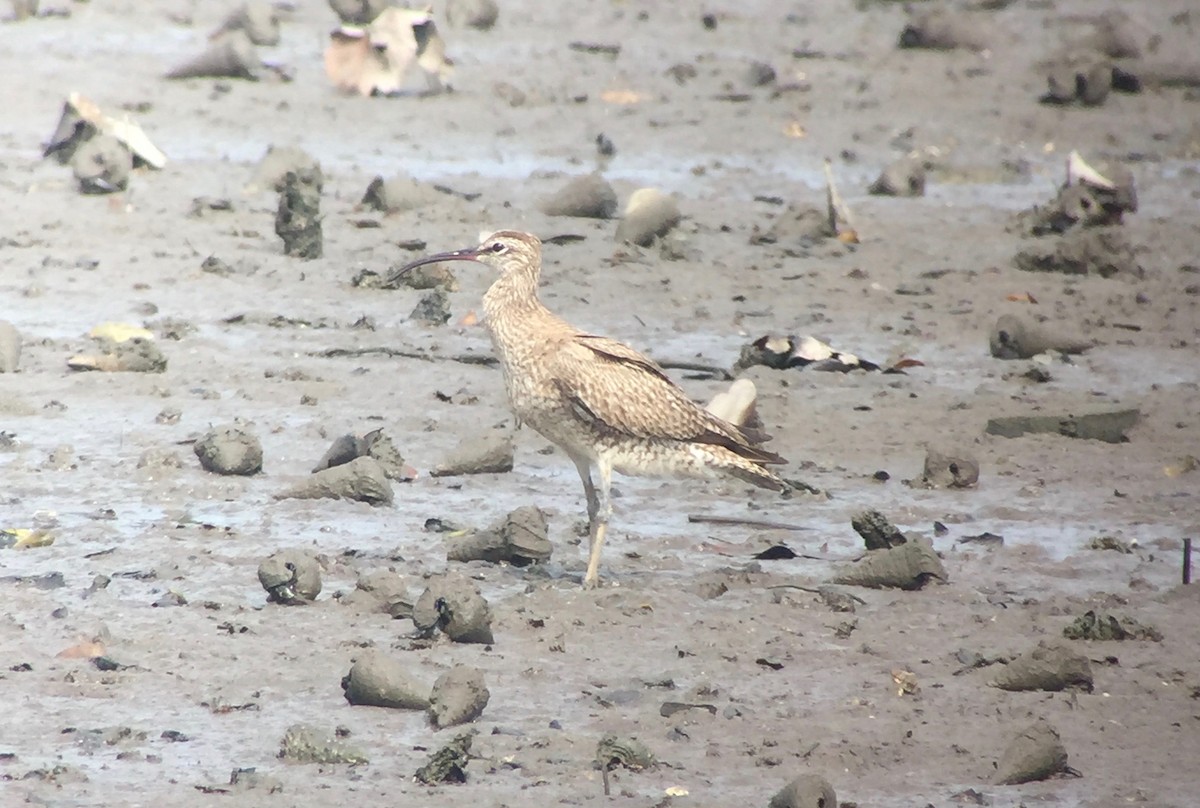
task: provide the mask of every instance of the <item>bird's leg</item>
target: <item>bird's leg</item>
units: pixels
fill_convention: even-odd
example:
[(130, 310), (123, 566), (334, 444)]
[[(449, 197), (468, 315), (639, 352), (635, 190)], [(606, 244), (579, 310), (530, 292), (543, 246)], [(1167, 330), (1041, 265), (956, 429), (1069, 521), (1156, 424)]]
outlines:
[(602, 459), (597, 461), (595, 467), (599, 483), (595, 488), (595, 514), (590, 516), (590, 556), (584, 583), (585, 588), (595, 587), (598, 583), (598, 571), (601, 549), (605, 539), (608, 523), (612, 513), (610, 493), (612, 468), (610, 463)]
[(586, 459), (577, 459), (573, 458), (583, 485), (586, 499), (589, 524), (589, 535), (591, 535), (593, 526), (599, 507), (596, 495), (596, 491), (591, 476), (591, 463)]

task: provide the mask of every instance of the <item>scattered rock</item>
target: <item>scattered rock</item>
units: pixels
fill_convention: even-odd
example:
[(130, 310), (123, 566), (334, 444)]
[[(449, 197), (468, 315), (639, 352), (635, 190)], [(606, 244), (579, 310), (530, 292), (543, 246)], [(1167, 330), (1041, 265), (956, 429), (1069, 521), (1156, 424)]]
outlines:
[(1116, 276), (1142, 278), (1145, 271), (1137, 262), (1134, 248), (1118, 228), (1104, 227), (1071, 230), (1048, 245), (1038, 244), (1017, 253), (1013, 261), (1020, 270), (1035, 272), (1055, 272), (1072, 275), (1098, 275), (1106, 278)]
[(1093, 347), (1093, 343), (1082, 338), (1060, 334), (1018, 315), (1012, 314), (1004, 314), (999, 318), (989, 334), (989, 347), (992, 356), (999, 359), (1028, 359), (1049, 351), (1067, 354), (1080, 354)]
[(412, 619), (417, 630), (428, 635), (439, 629), (454, 642), (467, 643), (490, 644), (494, 642), (491, 626), (490, 608), (476, 586), (468, 580), (455, 574), (430, 577), (426, 590), (421, 594), (413, 608)]
[(634, 192), (627, 203), (623, 217), (617, 228), (615, 240), (642, 246), (650, 246), (655, 238), (663, 236), (678, 224), (681, 219), (681, 213), (677, 203), (673, 197), (653, 188), (643, 188)]
[(365, 650), (356, 658), (348, 674), (342, 679), (341, 684), (346, 700), (352, 705), (414, 710), (424, 710), (430, 708), (430, 690), (413, 679), (403, 663), (376, 650)]
[(935, 9), (914, 14), (902, 30), (898, 44), (900, 48), (912, 48), (942, 50), (965, 49), (977, 51), (986, 49), (987, 45), (977, 18), (970, 14), (956, 12), (945, 9)]
[(312, 726), (304, 724), (293, 724), (286, 732), (282, 740), (278, 757), (293, 763), (342, 764), (363, 765), (370, 762), (365, 754), (358, 749), (347, 744), (336, 736), (332, 737)]
[(275, 220), (275, 232), (284, 241), (284, 254), (306, 259), (320, 258), (323, 253), (323, 236), (320, 212), (320, 197), (323, 180), (320, 170), (307, 169), (299, 171), (290, 171), (285, 175)]
[(867, 551), (886, 549), (906, 544), (908, 540), (900, 530), (881, 512), (877, 510), (865, 510), (851, 517), (851, 527), (863, 538)]
[(510, 563), (519, 568), (548, 560), (552, 551), (552, 546), (548, 539), (548, 529), (544, 513), (536, 506), (523, 506), (511, 512), (499, 523), (490, 529), (470, 532), (466, 535), (448, 539), (447, 560), (461, 562), (480, 560), (496, 563)]
[(922, 159), (910, 155), (899, 159), (888, 165), (881, 174), (868, 188), (869, 193), (873, 195), (914, 197), (925, 196), (926, 165)]
[(474, 732), (458, 734), (450, 743), (434, 752), (427, 763), (414, 772), (414, 777), (418, 782), (428, 785), (437, 785), (445, 783), (466, 783), (466, 768), (469, 762)]
[(1109, 443), (1122, 443), (1128, 440), (1127, 433), (1140, 419), (1140, 409), (1125, 410), (1077, 415), (1070, 414), (1059, 416), (1020, 416), (993, 418), (988, 420), (985, 433), (1007, 438), (1014, 438), (1029, 434), (1057, 434), (1067, 437), (1102, 441)]
[(0, 373), (9, 373), (16, 372), (19, 366), (22, 346), (22, 339), (20, 333), (12, 323), (0, 319)]
[(443, 12), (449, 24), (455, 27), (466, 27), (484, 31), (489, 30), (495, 25), (499, 15), (499, 9), (495, 0), (447, 0)]
[(258, 577), (262, 586), (267, 592), (269, 601), (286, 605), (302, 605), (313, 602), (322, 590), (320, 563), (312, 554), (304, 550), (286, 549), (274, 553), (262, 562), (258, 569)]
[(227, 32), (210, 41), (208, 49), (199, 55), (180, 64), (168, 71), (165, 76), (167, 79), (218, 78), (255, 79), (261, 64), (257, 56), (254, 44), (245, 31), (240, 29)]
[(834, 583), (875, 588), (896, 588), (906, 590), (917, 590), (923, 588), (930, 580), (947, 581), (948, 576), (940, 559), (927, 540), (918, 538), (902, 545), (886, 549), (870, 551), (859, 561), (844, 567), (833, 579)]
[(488, 433), (477, 440), (464, 442), (452, 455), (430, 473), (435, 477), (446, 477), (473, 474), (510, 472), (513, 468), (514, 448), (511, 436)]
[(81, 354), (71, 357), (67, 361), (68, 367), (73, 370), (90, 370), (110, 372), (135, 372), (158, 373), (164, 372), (167, 367), (167, 360), (153, 340), (138, 337), (119, 342), (106, 337), (95, 340), (101, 353), (95, 354)]
[(261, 443), (255, 435), (236, 427), (224, 427), (212, 430), (194, 442), (193, 449), (201, 464), (205, 470), (216, 474), (249, 476), (257, 474), (262, 470), (263, 458)]
[(322, 498), (348, 499), (365, 502), (372, 505), (390, 505), (394, 500), (394, 493), (385, 468), (374, 457), (364, 456), (339, 465), (316, 472), (277, 496), (281, 498), (313, 499)]
[(390, 569), (360, 574), (356, 583), (356, 588), (340, 598), (340, 603), (347, 606), (356, 607), (363, 611), (382, 612), (396, 619), (412, 617), (413, 603), (403, 576)]
[(448, 322), (451, 316), (449, 294), (444, 286), (435, 286), (425, 295), (418, 302), (409, 315), (409, 319), (425, 325), (439, 326), (444, 325)]
[(825, 239), (837, 237), (837, 231), (827, 212), (814, 206), (795, 203), (789, 203), (782, 213), (772, 222), (770, 227), (764, 231), (756, 225), (750, 237), (750, 244), (779, 244), (789, 249), (802, 248)]
[(483, 672), (479, 669), (461, 665), (457, 665), (437, 679), (433, 685), (429, 706), (429, 718), (436, 730), (473, 721), (482, 714), (490, 698), (490, 693), (485, 683)]
[(401, 175), (386, 180), (380, 176), (376, 176), (369, 185), (360, 203), (371, 209), (389, 213), (399, 213), (413, 210), (433, 204), (441, 199), (443, 195), (434, 188), (411, 177)]
[(1031, 690), (1058, 691), (1077, 688), (1090, 693), (1093, 689), (1093, 678), (1088, 657), (1073, 651), (1067, 646), (1042, 640), (1036, 647), (1014, 659), (1003, 668), (989, 685), (1008, 691), (1027, 691)]
[(598, 173), (593, 173), (571, 180), (562, 188), (539, 205), (542, 212), (549, 216), (558, 216), (609, 219), (616, 213), (618, 202), (616, 194), (607, 181)]
[(1113, 551), (1125, 554), (1132, 554), (1134, 548), (1137, 544), (1136, 540), (1126, 542), (1114, 536), (1095, 536), (1087, 543), (1087, 548), (1092, 550), (1109, 551)]
[(1044, 720), (1039, 720), (1018, 734), (1005, 750), (997, 767), (995, 778), (996, 784), (1017, 784), (1042, 780), (1067, 769), (1067, 752), (1056, 729)]
[(1067, 639), (1105, 641), (1144, 640), (1159, 642), (1163, 639), (1162, 633), (1152, 626), (1143, 625), (1134, 619), (1126, 616), (1120, 617), (1107, 613), (1099, 613), (1090, 609), (1064, 629), (1063, 634)]
[(264, 0), (251, 0), (230, 13), (209, 38), (217, 38), (230, 31), (243, 31), (251, 43), (262, 46), (273, 46), (278, 44), (280, 39), (280, 27), (278, 15), (274, 5)]
[(805, 774), (798, 777), (774, 795), (770, 801), (768, 808), (837, 808), (837, 799), (832, 785), (821, 776), (813, 774)]
[(951, 488), (970, 488), (977, 484), (979, 476), (979, 463), (973, 456), (965, 453), (945, 454), (933, 449), (927, 449), (920, 486), (928, 489)]
[(78, 146), (71, 160), (72, 169), (82, 194), (104, 194), (122, 191), (126, 189), (133, 164), (132, 154), (117, 138), (106, 134), (99, 134)]

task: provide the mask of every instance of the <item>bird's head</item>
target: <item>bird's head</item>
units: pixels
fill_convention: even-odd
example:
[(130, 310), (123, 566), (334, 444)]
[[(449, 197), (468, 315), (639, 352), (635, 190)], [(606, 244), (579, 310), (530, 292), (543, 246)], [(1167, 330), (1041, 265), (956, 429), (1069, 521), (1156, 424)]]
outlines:
[(503, 275), (526, 270), (536, 270), (540, 265), (541, 240), (531, 234), (517, 231), (501, 230), (486, 236), (476, 247), (434, 254), (419, 259), (401, 268), (399, 275), (419, 266), (446, 261), (473, 261), (489, 265)]

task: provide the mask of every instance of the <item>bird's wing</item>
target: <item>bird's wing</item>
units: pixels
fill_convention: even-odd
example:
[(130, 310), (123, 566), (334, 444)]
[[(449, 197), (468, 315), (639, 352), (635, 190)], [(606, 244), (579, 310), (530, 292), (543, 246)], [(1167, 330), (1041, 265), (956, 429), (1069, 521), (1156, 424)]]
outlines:
[(763, 462), (777, 462), (772, 454), (753, 447), (739, 428), (720, 419), (693, 403), (653, 360), (624, 344), (608, 338), (579, 333), (565, 344), (557, 356), (553, 375), (560, 392), (580, 418), (588, 419), (598, 429), (636, 438), (673, 440), (721, 445), (745, 457)]

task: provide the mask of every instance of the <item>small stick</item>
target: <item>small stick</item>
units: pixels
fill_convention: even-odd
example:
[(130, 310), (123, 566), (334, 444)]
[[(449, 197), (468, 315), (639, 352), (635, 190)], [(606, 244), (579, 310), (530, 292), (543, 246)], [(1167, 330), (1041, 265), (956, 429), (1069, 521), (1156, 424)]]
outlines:
[(764, 520), (759, 520), (737, 517), (730, 517), (700, 514), (688, 514), (688, 523), (702, 523), (722, 525), (732, 525), (752, 527), (763, 529), (799, 531), (808, 530), (808, 527), (794, 524)]
[(610, 796), (609, 770), (607, 765), (602, 765), (602, 777), (604, 793), (605, 796)]
[(673, 360), (658, 360), (658, 364), (665, 369), (671, 369), (703, 373), (723, 381), (731, 381), (733, 378), (727, 369), (708, 364)]
[(1192, 538), (1183, 538), (1183, 557), (1182, 580), (1183, 585), (1189, 585), (1191, 581), (1192, 551)]
[(827, 206), (830, 225), (835, 235), (841, 232), (837, 225), (839, 218), (849, 230), (858, 232), (848, 207), (838, 191), (833, 177), (832, 164), (828, 158), (824, 160), (824, 171), (827, 181)]

